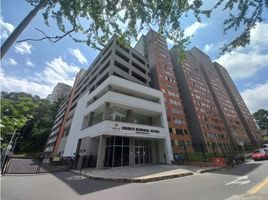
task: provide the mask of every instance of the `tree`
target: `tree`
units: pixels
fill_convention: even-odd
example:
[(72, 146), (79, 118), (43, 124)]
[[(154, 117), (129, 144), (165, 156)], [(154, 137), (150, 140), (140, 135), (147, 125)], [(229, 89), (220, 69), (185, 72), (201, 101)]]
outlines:
[(268, 131), (268, 110), (262, 109), (260, 109), (254, 113), (253, 114), (254, 119), (255, 119), (257, 124), (261, 130), (265, 130)]
[(3, 138), (3, 143), (7, 142), (10, 138), (11, 136), (11, 142), (17, 131), (19, 131), (27, 122), (29, 120), (32, 118), (31, 112), (30, 111), (36, 107), (35, 103), (34, 103), (33, 99), (24, 93), (2, 93), (1, 98), (1, 123), (2, 125), (1, 130), (1, 134)]
[(22, 130), (23, 140), (17, 146), (16, 151), (19, 152), (41, 152), (43, 151), (48, 137), (50, 133), (53, 122), (60, 104), (59, 103), (60, 101), (52, 104), (48, 101), (43, 99), (40, 102), (39, 106), (35, 115), (33, 119), (28, 122), (26, 126), (24, 126)]
[[(242, 29), (242, 33), (222, 49), (222, 53), (228, 52), (238, 47), (243, 47), (250, 43), (250, 30), (259, 22), (263, 21), (263, 11), (268, 8), (268, 0), (217, 0), (212, 8), (208, 9), (204, 9), (203, 0), (195, 0), (191, 2), (187, 0), (146, 0), (148, 1), (140, 0), (131, 1), (129, 0), (87, 0), (25, 0), (37, 9), (33, 9), (37, 11), (42, 8), (45, 22), (48, 26), (50, 18), (56, 20), (59, 30), (63, 33), (62, 35), (50, 36), (41, 30), (36, 28), (36, 30), (42, 33), (44, 37), (37, 39), (26, 39), (21, 41), (29, 40), (34, 41), (48, 40), (53, 43), (55, 43), (67, 36), (71, 37), (75, 42), (86, 43), (87, 45), (98, 49), (105, 45), (111, 36), (115, 33), (127, 44), (132, 39), (137, 39), (138, 33), (144, 29), (153, 28), (157, 29), (160, 34), (174, 42), (174, 45), (184, 49), (189, 42), (190, 38), (185, 36), (181, 24), (180, 20), (187, 15), (192, 14), (196, 17), (196, 20), (200, 22), (203, 17), (210, 17), (215, 10), (220, 9), (231, 14), (224, 22), (224, 33), (231, 29), (237, 30)], [(28, 23), (35, 13), (31, 13)]]
[(16, 132), (20, 132), (20, 136), (24, 139), (19, 140), (18, 144), (15, 150), (18, 152), (42, 152), (46, 143), (49, 134), (57, 111), (59, 107), (59, 102), (52, 104), (47, 100), (41, 99), (37, 96), (33, 96), (29, 94), (25, 93), (17, 93), (13, 92), (9, 93), (5, 92), (1, 92), (1, 135), (3, 138), (2, 145), (3, 147), (7, 146), (10, 142), (8, 141), (13, 141)]

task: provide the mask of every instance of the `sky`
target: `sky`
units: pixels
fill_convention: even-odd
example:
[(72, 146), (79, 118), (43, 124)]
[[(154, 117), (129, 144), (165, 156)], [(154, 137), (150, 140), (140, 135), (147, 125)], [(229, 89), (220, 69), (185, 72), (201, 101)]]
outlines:
[[(253, 112), (261, 108), (268, 109), (268, 12), (264, 9), (264, 20), (255, 27), (251, 32), (251, 44), (244, 48), (239, 48), (230, 53), (219, 57), (219, 49), (238, 34), (234, 30), (230, 31), (226, 34), (223, 34), (223, 21), (227, 16), (226, 12), (214, 12), (209, 19), (203, 19), (201, 23), (196, 21), (191, 15), (182, 19), (182, 26), (185, 30), (185, 34), (192, 37), (189, 49), (195, 46), (202, 50), (209, 55), (212, 61), (217, 61), (228, 70), (250, 111)], [(88, 47), (84, 44), (75, 43), (68, 37), (65, 38), (54, 45), (47, 41), (37, 42), (27, 42), (17, 43), (13, 45), (1, 61), (0, 77), (1, 85), (1, 91), (21, 91), (37, 95), (44, 98), (51, 92), (58, 82), (62, 82), (72, 86), (76, 74), (80, 68), (87, 69), (100, 51)], [(1, 9), (0, 24), (1, 28), (0, 37), (2, 43), (27, 14), (33, 9), (25, 0), (3, 0), (1, 3)], [(43, 36), (33, 28), (38, 28), (51, 35), (61, 34), (53, 20), (50, 20), (50, 25), (49, 27), (44, 24), (42, 14), (40, 11), (30, 24), (19, 37), (18, 40), (29, 38), (39, 38)], [(146, 30), (138, 35), (146, 34)], [(169, 47), (173, 44), (168, 41)], [(135, 41), (131, 43), (134, 45)]]

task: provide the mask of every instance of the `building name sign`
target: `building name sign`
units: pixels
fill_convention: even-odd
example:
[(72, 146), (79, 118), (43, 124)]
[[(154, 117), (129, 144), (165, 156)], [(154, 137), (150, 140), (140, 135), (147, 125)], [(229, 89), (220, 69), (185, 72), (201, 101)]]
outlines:
[[(157, 133), (156, 134), (160, 133), (160, 131), (155, 129), (141, 128), (132, 127), (128, 126), (122, 126), (121, 129), (122, 131), (126, 131), (135, 132), (137, 134), (153, 134)], [(118, 124), (115, 124), (115, 128), (114, 126), (113, 129), (115, 131), (120, 131), (120, 127), (118, 127)]]
[(122, 130), (134, 131), (138, 134), (145, 134), (156, 133), (160, 133), (159, 130), (151, 129), (143, 128), (139, 128), (124, 126), (122, 126)]

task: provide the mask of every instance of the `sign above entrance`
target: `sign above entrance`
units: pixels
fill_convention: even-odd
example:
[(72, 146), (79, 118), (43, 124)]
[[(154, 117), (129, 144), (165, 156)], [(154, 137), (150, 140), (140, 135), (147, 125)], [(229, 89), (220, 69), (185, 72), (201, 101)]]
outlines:
[(115, 124), (112, 128), (113, 132), (114, 131), (120, 132), (121, 130), (124, 131), (130, 132), (138, 134), (156, 134), (160, 133), (160, 131), (155, 129), (144, 128), (140, 128), (132, 126), (121, 126), (121, 127), (117, 124)]

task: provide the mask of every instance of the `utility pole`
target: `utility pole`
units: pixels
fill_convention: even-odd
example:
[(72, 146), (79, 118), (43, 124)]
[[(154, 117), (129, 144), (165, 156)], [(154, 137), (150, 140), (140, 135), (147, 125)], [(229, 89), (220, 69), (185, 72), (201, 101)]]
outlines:
[(1, 60), (7, 52), (11, 46), (16, 40), (19, 36), (24, 30), (32, 20), (40, 9), (47, 3), (47, 0), (42, 0), (25, 18), (23, 20), (16, 28), (6, 40), (1, 47)]

